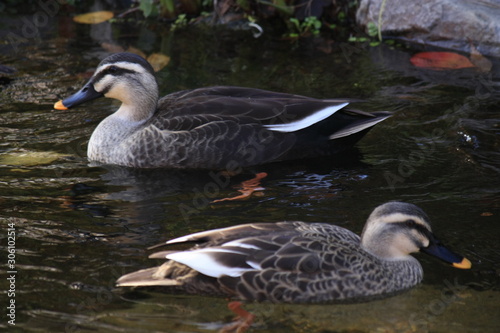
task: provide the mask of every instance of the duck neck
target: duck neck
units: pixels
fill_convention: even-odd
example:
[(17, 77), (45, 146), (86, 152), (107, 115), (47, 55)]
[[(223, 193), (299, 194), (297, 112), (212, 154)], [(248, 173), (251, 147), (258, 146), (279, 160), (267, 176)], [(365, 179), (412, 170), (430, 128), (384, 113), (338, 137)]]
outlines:
[(120, 98), (122, 104), (118, 110), (106, 118), (97, 126), (89, 140), (88, 149), (88, 159), (100, 161), (106, 163), (119, 163), (109, 156), (115, 156), (109, 152), (114, 152), (119, 144), (131, 136), (131, 134), (140, 129), (143, 124), (154, 115), (157, 107), (158, 95), (157, 88), (149, 91), (139, 90), (130, 90), (129, 94)]
[(87, 150), (88, 158), (91, 160), (99, 161), (105, 163), (118, 163), (115, 161), (110, 159), (111, 153), (109, 152), (120, 152), (115, 148), (133, 133), (139, 129), (141, 124), (147, 120), (136, 122), (126, 119), (122, 119), (116, 112), (103, 120), (96, 128), (92, 134), (89, 141)]
[(118, 118), (131, 124), (137, 123), (139, 125), (151, 118), (157, 109), (158, 97), (158, 87), (146, 89), (130, 89), (128, 94), (123, 94), (120, 99), (122, 103), (120, 107), (112, 116)]

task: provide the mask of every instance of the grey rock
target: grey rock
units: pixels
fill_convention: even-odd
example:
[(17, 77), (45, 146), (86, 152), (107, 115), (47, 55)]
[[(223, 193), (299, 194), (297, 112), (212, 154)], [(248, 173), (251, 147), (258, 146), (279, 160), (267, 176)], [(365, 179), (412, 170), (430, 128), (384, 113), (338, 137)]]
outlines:
[(382, 7), (381, 22), (381, 31), (384, 36), (396, 36), (415, 43), (432, 45), (466, 52), (470, 52), (470, 43), (474, 44), (483, 55), (490, 56), (498, 56), (500, 52), (500, 0), (430, 0), (410, 1), (388, 0), (377, 0), (361, 0), (356, 17), (357, 23), (366, 30), (369, 23), (372, 22), (378, 25), (380, 12)]

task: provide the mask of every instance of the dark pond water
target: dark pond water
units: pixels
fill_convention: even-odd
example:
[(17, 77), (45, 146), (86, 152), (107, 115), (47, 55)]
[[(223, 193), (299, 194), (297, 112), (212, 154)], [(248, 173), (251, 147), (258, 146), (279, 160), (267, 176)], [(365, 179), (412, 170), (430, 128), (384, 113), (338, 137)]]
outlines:
[[(500, 325), (500, 133), (500, 63), (493, 60), (493, 70), (485, 75), (472, 70), (432, 71), (413, 68), (407, 59), (416, 51), (400, 45), (394, 48), (384, 45), (373, 47), (314, 39), (296, 43), (275, 38), (270, 31), (256, 40), (248, 30), (200, 29), (195, 28), (169, 33), (160, 24), (106, 23), (93, 27), (72, 24), (71, 13), (60, 12), (34, 34), (23, 36), (23, 28), (34, 16), (2, 16), (0, 64), (18, 70), (14, 73), (0, 75), (0, 209), (2, 330), (13, 332), (214, 332), (233, 319), (224, 299), (157, 293), (145, 290), (132, 291), (115, 288), (114, 282), (119, 275), (157, 264), (147, 258), (149, 246), (190, 232), (256, 221), (271, 222), (285, 220), (320, 221), (340, 225), (359, 233), (373, 207), (388, 200), (402, 200), (420, 205), (433, 220), (433, 229), (447, 245), (472, 260), (472, 271), (458, 270), (419, 254), (426, 275), (422, 284), (403, 294), (369, 303), (336, 305), (295, 305), (249, 304), (245, 307), (257, 316), (252, 332), (498, 332)], [(110, 45), (138, 48), (147, 54), (160, 52), (171, 57), (168, 65), (157, 74), (163, 94), (186, 88), (223, 84), (246, 86), (320, 97), (344, 97), (365, 99), (358, 107), (364, 110), (391, 110), (395, 116), (378, 125), (357, 146), (357, 150), (343, 156), (254, 167), (228, 180), (215, 172), (159, 171), (135, 171), (124, 168), (90, 165), (86, 159), (86, 143), (95, 126), (118, 106), (113, 101), (101, 99), (70, 111), (53, 111), (53, 102), (79, 89), (101, 59), (109, 53)], [(269, 173), (260, 185), (265, 189), (246, 200), (211, 203), (214, 199), (236, 196), (239, 182), (251, 178), (256, 171)], [(15, 296), (11, 297), (5, 268), (7, 264), (7, 235), (10, 227), (15, 229)], [(7, 324), (6, 309), (11, 299), (15, 299), (15, 326)], [(22, 38), (13, 41), (9, 31)]]

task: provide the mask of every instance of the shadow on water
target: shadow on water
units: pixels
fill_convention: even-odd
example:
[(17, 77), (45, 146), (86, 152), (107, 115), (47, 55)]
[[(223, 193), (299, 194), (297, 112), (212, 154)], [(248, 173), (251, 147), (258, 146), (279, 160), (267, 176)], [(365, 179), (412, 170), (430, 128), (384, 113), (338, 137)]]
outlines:
[[(337, 305), (294, 305), (250, 304), (245, 308), (258, 316), (252, 330), (263, 332), (427, 332), (456, 331), (496, 332), (498, 328), (498, 297), (500, 277), (499, 219), (500, 209), (499, 60), (493, 59), (491, 73), (479, 73), (472, 70), (434, 71), (413, 68), (408, 59), (415, 51), (401, 45), (393, 48), (383, 44), (377, 47), (336, 41), (326, 54), (322, 38), (292, 43), (277, 38), (270, 32), (255, 40), (250, 32), (195, 27), (171, 33), (159, 25), (122, 21), (91, 26), (75, 25), (63, 7), (33, 36), (22, 36), (23, 27), (34, 15), (2, 17), (1, 37), (13, 32), (24, 39), (0, 45), (0, 223), (2, 247), (10, 225), (16, 230), (16, 327), (0, 322), (0, 328), (15, 331), (73, 332), (90, 330), (98, 332), (214, 332), (233, 319), (225, 300), (141, 290), (133, 291), (115, 288), (114, 281), (123, 274), (158, 263), (147, 258), (147, 247), (190, 232), (257, 221), (271, 222), (286, 220), (320, 221), (340, 225), (360, 234), (368, 214), (377, 204), (391, 200), (403, 200), (419, 204), (433, 220), (433, 229), (443, 241), (473, 261), (472, 271), (459, 271), (417, 254), (425, 269), (424, 283), (405, 293), (369, 303)], [(171, 58), (167, 67), (157, 73), (162, 94), (188, 88), (220, 84), (256, 87), (318, 97), (345, 97), (365, 100), (355, 106), (366, 111), (393, 110), (394, 116), (375, 127), (348, 155), (280, 163), (250, 168), (232, 177), (218, 171), (138, 170), (112, 166), (90, 165), (86, 158), (86, 143), (96, 125), (118, 106), (105, 98), (71, 111), (52, 111), (53, 103), (79, 89), (87, 81), (98, 62), (111, 51), (133, 48), (142, 50), (145, 54), (162, 53)], [(242, 182), (263, 171), (268, 174), (260, 182), (261, 189), (245, 200), (213, 203), (216, 199), (237, 196)], [(5, 294), (10, 287), (2, 272), (1, 287)]]

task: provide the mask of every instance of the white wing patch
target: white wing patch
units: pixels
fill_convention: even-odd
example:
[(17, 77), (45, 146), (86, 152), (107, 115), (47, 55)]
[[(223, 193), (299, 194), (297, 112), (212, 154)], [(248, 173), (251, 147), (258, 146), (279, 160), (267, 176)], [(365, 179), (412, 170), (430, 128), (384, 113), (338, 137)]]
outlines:
[(222, 244), (222, 246), (237, 247), (239, 247), (249, 249), (261, 250), (261, 248), (255, 245), (250, 244), (242, 242), (239, 240), (235, 240)]
[(238, 277), (246, 271), (253, 270), (252, 268), (232, 267), (224, 265), (214, 258), (213, 254), (218, 253), (237, 254), (239, 255), (244, 253), (218, 248), (217, 249), (211, 248), (202, 249), (191, 251), (178, 252), (167, 255), (166, 258), (170, 259), (183, 264), (205, 275), (217, 278), (225, 275), (233, 277)]
[(319, 110), (313, 114), (306, 117), (302, 119), (283, 124), (264, 125), (264, 127), (268, 128), (269, 130), (281, 132), (292, 132), (300, 130), (306, 128), (319, 122), (329, 117), (336, 112), (341, 109), (348, 105), (350, 103), (342, 103), (342, 104), (330, 106), (323, 109)]
[(336, 139), (352, 135), (368, 128), (373, 127), (373, 126), (391, 116), (389, 115), (385, 116), (387, 117), (383, 117), (377, 118), (372, 121), (368, 121), (364, 123), (353, 126), (347, 127), (343, 129), (338, 131), (331, 135), (329, 137), (330, 140)]
[(167, 241), (166, 244), (180, 243), (184, 242), (188, 242), (192, 236), (192, 235), (196, 235), (195, 234), (191, 234), (189, 235), (183, 236), (173, 239)]
[(246, 263), (254, 269), (257, 270), (261, 270), (262, 268), (257, 262), (247, 261)]

